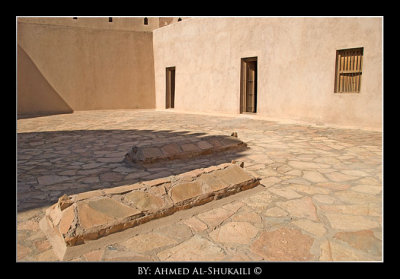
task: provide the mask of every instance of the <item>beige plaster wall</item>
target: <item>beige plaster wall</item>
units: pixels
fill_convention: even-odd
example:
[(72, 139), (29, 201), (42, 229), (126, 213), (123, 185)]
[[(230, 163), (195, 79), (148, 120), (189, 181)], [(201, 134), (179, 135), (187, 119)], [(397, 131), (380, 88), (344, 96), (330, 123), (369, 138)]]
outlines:
[[(153, 39), (156, 95), (156, 108), (160, 109), (165, 108), (165, 67), (176, 66), (175, 110), (239, 114), (240, 76), (240, 58), (258, 56), (258, 115), (267, 117), (298, 120), (308, 122), (382, 129), (382, 18), (266, 18), (262, 17), (246, 18), (205, 18), (195, 17), (153, 31)], [(364, 47), (364, 59), (361, 92), (357, 94), (334, 94), (335, 62), (336, 49)]]
[[(141, 31), (111, 30), (96, 28), (88, 28), (65, 26), (56, 24), (24, 22), (19, 20), (17, 27), (17, 64), (18, 72), (17, 87), (18, 115), (30, 114), (63, 111), (67, 107), (74, 110), (154, 108), (155, 102), (152, 33)], [(41, 92), (47, 82), (46, 93)], [(41, 77), (39, 80), (32, 77), (36, 75)], [(55, 105), (55, 98), (60, 102)]]
[(18, 46), (17, 50), (18, 60), (17, 69), (18, 91), (18, 101), (17, 112), (18, 116), (23, 116), (27, 117), (39, 115), (65, 113), (69, 113), (73, 112), (72, 108), (65, 102), (49, 83), (30, 58), (21, 47)]

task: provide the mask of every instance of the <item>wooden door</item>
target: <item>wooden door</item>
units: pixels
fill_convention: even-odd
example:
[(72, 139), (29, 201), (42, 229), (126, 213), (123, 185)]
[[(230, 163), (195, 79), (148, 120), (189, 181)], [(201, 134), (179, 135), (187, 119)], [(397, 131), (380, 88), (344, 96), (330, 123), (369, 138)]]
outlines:
[(256, 111), (255, 101), (256, 95), (256, 63), (255, 61), (251, 61), (246, 63), (246, 93), (246, 112), (250, 112), (255, 113)]
[(247, 112), (256, 113), (257, 109), (257, 57), (250, 58), (241, 58), (241, 80), (240, 101), (240, 113)]
[(175, 67), (168, 67), (170, 68), (166, 68), (166, 108), (174, 108), (175, 90)]

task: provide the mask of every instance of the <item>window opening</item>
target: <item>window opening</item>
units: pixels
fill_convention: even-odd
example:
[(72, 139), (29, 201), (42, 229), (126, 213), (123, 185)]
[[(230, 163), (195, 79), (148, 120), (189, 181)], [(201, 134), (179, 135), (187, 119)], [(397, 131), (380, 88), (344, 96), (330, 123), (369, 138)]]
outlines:
[(344, 49), (336, 51), (336, 64), (335, 87), (334, 93), (359, 93), (361, 86), (362, 67), (363, 61), (363, 48), (353, 48), (351, 49)]

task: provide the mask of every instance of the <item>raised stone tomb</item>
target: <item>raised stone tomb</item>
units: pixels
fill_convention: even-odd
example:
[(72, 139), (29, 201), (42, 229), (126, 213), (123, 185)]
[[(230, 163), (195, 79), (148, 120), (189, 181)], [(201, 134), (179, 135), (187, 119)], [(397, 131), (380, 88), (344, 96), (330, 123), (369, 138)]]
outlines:
[(151, 220), (172, 214), (176, 211), (186, 209), (212, 201), (259, 185), (259, 178), (255, 178), (243, 169), (243, 163), (232, 162), (206, 168), (194, 170), (183, 174), (118, 187), (87, 192), (69, 196), (63, 195), (57, 203), (46, 210), (45, 217), (40, 221), (40, 226), (50, 240), (57, 255), (61, 258), (67, 247), (83, 244), (89, 241), (142, 224)]
[(162, 161), (166, 161), (178, 159), (184, 159), (211, 154), (223, 152), (243, 150), (248, 145), (237, 138), (237, 133), (233, 132), (231, 136), (211, 136), (187, 138), (183, 140), (172, 140), (156, 144), (134, 145), (131, 149), (125, 156), (125, 160), (129, 162), (143, 164), (148, 164)]

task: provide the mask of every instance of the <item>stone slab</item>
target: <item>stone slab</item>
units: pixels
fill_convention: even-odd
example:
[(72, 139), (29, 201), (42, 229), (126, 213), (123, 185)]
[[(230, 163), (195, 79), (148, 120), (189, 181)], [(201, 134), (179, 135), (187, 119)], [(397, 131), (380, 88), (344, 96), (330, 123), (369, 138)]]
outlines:
[[(154, 219), (170, 215), (177, 211), (204, 204), (256, 186), (260, 184), (260, 178), (253, 177), (244, 169), (242, 163), (232, 162), (202, 169), (201, 171), (185, 173), (176, 176), (117, 187), (117, 189), (106, 189), (93, 191), (89, 194), (82, 193), (69, 196), (63, 195), (58, 202), (47, 209), (41, 224), (41, 228), (57, 251), (54, 253), (62, 260), (69, 247), (86, 243), (117, 232), (140, 225)], [(218, 188), (214, 185), (208, 185), (207, 180), (212, 184), (218, 179)], [(215, 178), (202, 180), (203, 176)]]
[(197, 182), (191, 182), (189, 183), (181, 183), (172, 188), (170, 192), (171, 197), (174, 203), (178, 203), (190, 199), (194, 197), (198, 197), (204, 193), (202, 186)]
[(196, 235), (190, 239), (182, 243), (177, 246), (165, 250), (157, 254), (158, 258), (162, 261), (221, 261), (225, 256), (224, 251), (220, 247), (208, 240), (200, 236)]
[(129, 200), (133, 203), (134, 203), (137, 208), (142, 211), (156, 211), (162, 208), (165, 204), (162, 198), (159, 197), (147, 192), (141, 191), (133, 191), (125, 195), (125, 199)]
[(261, 233), (258, 239), (254, 241), (251, 247), (251, 251), (263, 257), (267, 261), (287, 261), (291, 262), (296, 261), (309, 261), (313, 259), (313, 257), (310, 251), (314, 241), (312, 237), (302, 234), (300, 230), (285, 228), (281, 228), (273, 231), (265, 231)]
[(247, 222), (230, 222), (216, 229), (210, 233), (210, 237), (215, 241), (223, 243), (249, 244), (251, 241), (257, 234), (259, 230), (251, 224)]
[(178, 159), (184, 159), (216, 153), (224, 152), (232, 150), (242, 150), (246, 148), (247, 144), (243, 142), (236, 137), (232, 136), (205, 136), (207, 137), (193, 138), (173, 142), (169, 142), (147, 145), (134, 145), (131, 149), (125, 156), (125, 160), (129, 162), (143, 164), (147, 164)]

